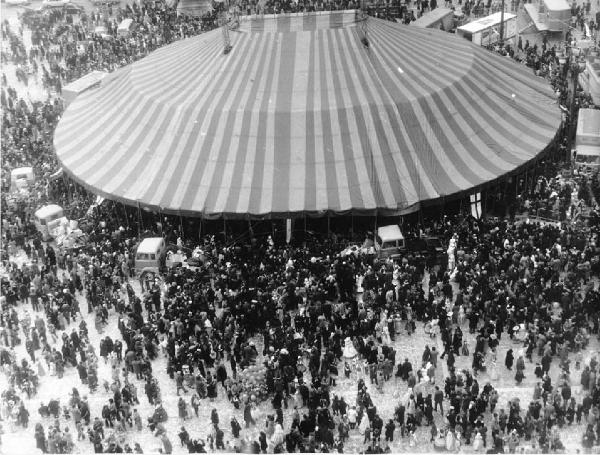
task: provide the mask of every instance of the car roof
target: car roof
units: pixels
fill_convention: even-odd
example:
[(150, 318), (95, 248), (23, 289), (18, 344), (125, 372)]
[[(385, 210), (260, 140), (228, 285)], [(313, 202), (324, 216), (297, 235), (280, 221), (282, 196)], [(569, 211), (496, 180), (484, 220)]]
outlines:
[(21, 168), (16, 168), (11, 171), (11, 175), (17, 175), (25, 173), (33, 173), (33, 168), (31, 167), (19, 167)]
[(159, 248), (162, 241), (164, 245), (164, 239), (161, 237), (151, 237), (142, 240), (138, 246), (137, 252), (142, 252), (155, 253)]
[(38, 218), (42, 219), (54, 214), (58, 213), (59, 211), (63, 211), (62, 207), (59, 206), (54, 204), (51, 204), (46, 206), (42, 207), (35, 212), (35, 216)]
[(380, 237), (383, 242), (389, 241), (400, 240), (404, 239), (404, 238), (398, 225), (389, 225), (387, 226), (382, 226), (377, 229), (378, 236)]

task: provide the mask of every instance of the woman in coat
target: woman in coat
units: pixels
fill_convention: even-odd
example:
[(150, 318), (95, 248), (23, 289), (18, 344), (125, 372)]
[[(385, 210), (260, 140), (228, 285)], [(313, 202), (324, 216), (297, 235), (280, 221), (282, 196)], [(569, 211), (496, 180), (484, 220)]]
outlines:
[(187, 419), (187, 411), (186, 404), (182, 397), (180, 397), (178, 403), (178, 410), (179, 418), (183, 420)]
[(513, 363), (514, 361), (514, 357), (512, 349), (509, 349), (506, 354), (505, 361), (505, 365), (506, 367), (509, 371), (512, 370)]
[(208, 398), (212, 401), (217, 397), (217, 383), (213, 376), (209, 372), (207, 376), (206, 385)]
[(260, 449), (263, 454), (267, 453), (267, 449), (268, 447), (266, 433), (263, 431), (261, 431), (259, 437)]

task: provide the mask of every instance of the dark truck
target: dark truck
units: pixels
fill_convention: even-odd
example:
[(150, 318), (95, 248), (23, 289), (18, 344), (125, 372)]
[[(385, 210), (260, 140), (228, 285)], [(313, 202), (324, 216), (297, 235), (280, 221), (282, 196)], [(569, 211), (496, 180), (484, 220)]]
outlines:
[(427, 263), (430, 267), (434, 265), (441, 264), (445, 261), (445, 250), (439, 237), (427, 236), (408, 240), (407, 240), (406, 245), (407, 251), (410, 253), (418, 254), (424, 257)]

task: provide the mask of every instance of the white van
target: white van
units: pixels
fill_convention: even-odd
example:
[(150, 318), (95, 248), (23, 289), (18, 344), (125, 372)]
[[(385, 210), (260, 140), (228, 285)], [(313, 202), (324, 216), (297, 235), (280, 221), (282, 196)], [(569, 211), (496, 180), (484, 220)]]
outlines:
[(125, 18), (119, 25), (117, 29), (117, 32), (118, 36), (123, 37), (127, 37), (131, 34), (130, 33), (134, 31), (136, 27), (136, 23), (130, 18)]
[(108, 35), (108, 30), (105, 26), (99, 25), (101, 26), (96, 26), (94, 30), (94, 33), (102, 38), (102, 39), (107, 40), (112, 40), (113, 36), (109, 34)]
[(42, 235), (43, 240), (47, 241), (54, 238), (61, 225), (65, 224), (68, 222), (61, 207), (57, 205), (52, 204), (43, 207), (36, 211), (34, 215), (35, 217), (35, 224), (38, 230)]
[(32, 186), (35, 180), (34, 176), (33, 167), (22, 167), (11, 170), (11, 182), (10, 189), (11, 193), (17, 193), (23, 191), (28, 191)]
[(165, 265), (166, 249), (166, 243), (164, 238), (160, 237), (150, 237), (142, 240), (138, 245), (135, 256), (135, 265), (134, 265), (136, 274), (140, 274), (149, 273), (158, 274), (161, 268)]
[(390, 225), (386, 226), (378, 227), (375, 239), (375, 250), (378, 257), (385, 258), (391, 257), (392, 258), (399, 256), (406, 248), (405, 239), (398, 225)]
[(600, 168), (600, 110), (592, 109), (583, 109), (579, 109), (575, 143), (575, 149), (572, 151), (576, 165), (582, 171), (591, 174)]

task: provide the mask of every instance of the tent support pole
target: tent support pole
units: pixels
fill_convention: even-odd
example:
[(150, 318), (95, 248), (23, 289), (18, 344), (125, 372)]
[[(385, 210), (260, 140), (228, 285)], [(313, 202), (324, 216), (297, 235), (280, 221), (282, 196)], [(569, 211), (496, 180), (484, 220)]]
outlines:
[(487, 203), (488, 191), (486, 190), (482, 190), (482, 211), (481, 216), (483, 219), (483, 214), (486, 213)]
[(204, 218), (200, 217), (199, 222), (198, 239), (198, 240), (201, 245), (202, 241), (202, 227), (203, 219)]
[(504, 189), (503, 191), (502, 200), (505, 201), (504, 213), (503, 215), (505, 218), (508, 214), (508, 203), (507, 199), (508, 183), (508, 179), (505, 179)]
[(142, 224), (141, 213), (141, 209), (139, 201), (137, 201), (138, 222), (138, 238), (141, 234)]
[(352, 212), (351, 214), (351, 232), (350, 230), (351, 235), (351, 239), (354, 240), (354, 217)]
[(224, 242), (227, 243), (227, 238), (226, 223), (226, 219), (224, 215), (223, 218), (223, 228), (224, 238)]
[(304, 231), (306, 234), (307, 228), (307, 224), (306, 213), (303, 214), (304, 224)]
[(445, 216), (445, 196), (442, 196), (442, 204), (441, 217), (442, 222)]
[(377, 232), (377, 212), (375, 212), (374, 222), (374, 226), (373, 239), (375, 243)]
[(329, 240), (330, 236), (330, 216), (328, 212), (327, 217), (327, 237)]
[[(129, 218), (125, 205), (121, 203), (121, 205), (123, 209), (125, 215), (125, 219), (128, 230), (129, 230), (130, 226), (129, 222)], [(118, 204), (117, 205), (118, 207)]]
[(184, 236), (184, 232), (183, 227), (182, 217), (181, 213), (179, 213), (180, 227), (180, 234), (183, 240)]
[(160, 235), (163, 236), (164, 231), (164, 227), (163, 216), (161, 208), (159, 206), (159, 210), (160, 228)]

